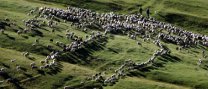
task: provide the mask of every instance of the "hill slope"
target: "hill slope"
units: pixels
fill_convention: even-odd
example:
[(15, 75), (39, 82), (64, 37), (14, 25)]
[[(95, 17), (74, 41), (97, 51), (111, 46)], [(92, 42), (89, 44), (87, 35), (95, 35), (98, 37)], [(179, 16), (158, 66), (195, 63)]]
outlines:
[[(5, 30), (4, 34), (0, 34), (0, 68), (5, 68), (5, 71), (9, 74), (0, 77), (0, 81), (10, 78), (14, 78), (15, 82), (9, 83), (4, 81), (0, 83), (0, 88), (4, 88), (9, 89), (13, 88), (15, 89), (19, 88), (32, 89), (56, 89), (58, 88), (63, 89), (64, 86), (71, 86), (83, 88), (101, 87), (101, 84), (93, 81), (84, 83), (84, 86), (82, 83), (88, 77), (94, 74), (105, 71), (107, 76), (112, 74), (116, 68), (122, 65), (125, 60), (130, 59), (136, 62), (143, 62), (149, 59), (152, 55), (159, 47), (152, 43), (153, 39), (148, 42), (143, 42), (141, 38), (136, 39), (142, 42), (142, 46), (138, 45), (136, 40), (129, 39), (127, 36), (116, 34), (107, 36), (107, 38), (103, 41), (96, 40), (76, 53), (71, 53), (64, 57), (62, 59), (55, 68), (47, 69), (44, 71), (30, 69), (30, 63), (35, 62), (37, 66), (41, 65), (40, 61), (45, 59), (51, 50), (48, 49), (48, 45), (53, 47), (53, 49), (59, 50), (62, 48), (56, 45), (56, 40), (68, 45), (73, 40), (68, 40), (65, 36), (67, 30), (74, 33), (79, 36), (84, 38), (85, 36), (90, 34), (94, 31), (98, 31), (98, 29), (92, 29), (88, 32), (84, 32), (74, 26), (71, 26), (71, 22), (65, 22), (61, 20), (55, 28), (55, 32), (52, 32), (53, 29), (48, 27), (38, 28), (38, 32), (34, 32), (27, 34), (17, 35), (17, 30), (25, 28), (23, 20), (31, 19), (35, 16), (26, 14), (33, 8), (44, 6), (60, 8), (64, 9), (68, 4), (73, 6), (90, 9), (99, 12), (109, 12), (114, 11), (117, 13), (129, 14), (138, 12), (140, 6), (146, 8), (150, 6), (152, 14), (156, 19), (168, 22), (197, 33), (207, 34), (208, 19), (207, 17), (208, 9), (206, 0), (186, 0), (182, 1), (176, 0), (127, 0), (52, 0), (0, 0), (0, 23)], [(204, 89), (208, 88), (207, 70), (207, 66), (201, 67), (197, 66), (198, 59), (202, 57), (202, 50), (206, 49), (206, 47), (198, 46), (181, 50), (182, 51), (176, 50), (177, 45), (162, 42), (171, 50), (171, 55), (158, 57), (154, 64), (139, 70), (134, 70), (128, 73), (127, 76), (120, 80), (114, 86), (103, 86), (103, 88), (110, 89), (156, 89), (174, 89), (197, 88)], [(23, 56), (22, 52), (29, 52), (31, 53), (29, 58)], [(18, 64), (23, 68), (20, 72), (15, 69)], [(38, 45), (32, 46), (39, 37), (40, 41)], [(11, 62), (11, 59), (16, 59), (16, 62)], [(49, 41), (53, 38), (53, 42)], [(157, 13), (153, 12), (157, 10)], [(6, 18), (10, 20), (5, 20)]]

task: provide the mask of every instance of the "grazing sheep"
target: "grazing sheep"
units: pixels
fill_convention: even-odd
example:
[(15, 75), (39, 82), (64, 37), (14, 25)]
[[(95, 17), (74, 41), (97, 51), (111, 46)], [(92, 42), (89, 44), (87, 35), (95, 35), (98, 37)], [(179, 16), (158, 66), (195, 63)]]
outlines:
[(36, 43), (33, 43), (32, 45), (33, 47), (36, 46)]
[(50, 62), (49, 65), (49, 67), (52, 67), (56, 65), (52, 62)]
[(31, 67), (36, 65), (35, 62), (33, 62), (31, 63), (30, 64)]
[(41, 66), (39, 67), (41, 71), (42, 70), (46, 67), (44, 66)]
[(20, 71), (21, 70), (21, 66), (17, 65), (16, 68), (17, 71)]
[(13, 81), (13, 79), (11, 78), (9, 78), (5, 80), (7, 81), (5, 82), (9, 83)]
[(0, 31), (3, 35), (4, 33), (4, 29), (0, 29)]
[(3, 80), (1, 81), (0, 82), (0, 83), (4, 83), (4, 80)]
[(86, 31), (89, 29), (85, 28), (83, 30), (84, 32), (88, 32)]
[(59, 46), (60, 42), (58, 41), (56, 41), (56, 45)]
[(9, 61), (14, 62), (16, 61), (16, 59), (12, 59)]
[(55, 64), (56, 63), (56, 59), (53, 59), (52, 63)]
[(6, 21), (11, 21), (7, 18), (3, 19)]
[(137, 45), (142, 45), (141, 42), (140, 43), (138, 40)]
[(17, 33), (19, 35), (23, 32), (20, 30), (18, 30)]
[(64, 89), (74, 89), (68, 86), (64, 86)]
[(35, 66), (31, 66), (32, 69), (34, 69), (38, 67), (34, 65)]
[(198, 65), (201, 65), (202, 63), (202, 59), (199, 59), (198, 61)]
[(44, 68), (49, 68), (51, 66), (48, 64), (46, 64), (45, 63)]
[(23, 55), (25, 57), (29, 57), (30, 53), (28, 52), (24, 52)]
[(0, 71), (3, 72), (5, 71), (5, 68), (1, 68)]
[(36, 38), (35, 43), (39, 43), (39, 40), (41, 39), (37, 39)]

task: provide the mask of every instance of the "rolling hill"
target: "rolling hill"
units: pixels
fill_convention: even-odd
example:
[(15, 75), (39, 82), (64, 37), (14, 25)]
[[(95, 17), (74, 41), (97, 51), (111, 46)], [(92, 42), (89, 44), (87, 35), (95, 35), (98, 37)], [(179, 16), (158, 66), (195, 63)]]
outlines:
[[(65, 37), (67, 31), (73, 32), (77, 36), (85, 38), (86, 35), (90, 35), (92, 32), (99, 31), (104, 32), (103, 30), (97, 29), (91, 29), (87, 32), (83, 32), (82, 29), (72, 26), (72, 22), (58, 18), (59, 21), (56, 27), (52, 28), (45, 26), (38, 28), (38, 31), (28, 33), (19, 35), (17, 34), (18, 30), (23, 30), (25, 27), (23, 20), (33, 19), (35, 15), (30, 15), (26, 14), (32, 9), (46, 6), (47, 7), (64, 9), (68, 6), (72, 6), (82, 8), (89, 9), (98, 13), (105, 13), (112, 12), (120, 14), (133, 14), (138, 13), (140, 7), (145, 9), (149, 7), (151, 12), (151, 16), (161, 21), (175, 25), (186, 30), (201, 34), (208, 35), (208, 1), (204, 0), (0, 0), (0, 28), (5, 29), (4, 33), (0, 33), (0, 68), (4, 68), (7, 74), (0, 74), (0, 88), (5, 89), (62, 89), (66, 86), (70, 86), (76, 89), (91, 89), (95, 88), (102, 89), (208, 89), (208, 75), (207, 58), (203, 58), (203, 63), (200, 67), (198, 64), (198, 59), (202, 58), (202, 51), (205, 50), (205, 54), (208, 54), (207, 47), (200, 45), (180, 50), (176, 50), (178, 45), (166, 42), (161, 42), (171, 51), (170, 55), (157, 57), (157, 59), (153, 64), (138, 70), (133, 70), (126, 73), (126, 76), (120, 79), (113, 85), (106, 86), (101, 83), (93, 81), (86, 81), (87, 78), (97, 73), (104, 72), (107, 77), (113, 74), (115, 69), (119, 68), (124, 62), (126, 60), (130, 59), (135, 62), (143, 62), (149, 59), (155, 51), (160, 48), (153, 43), (152, 44), (153, 38), (148, 41), (142, 41), (142, 37), (137, 37), (137, 40), (133, 40), (126, 36), (121, 34), (109, 34), (104, 38), (93, 41), (74, 53), (67, 53), (62, 56), (54, 68), (45, 69), (44, 71), (37, 69), (31, 69), (30, 64), (35, 62), (37, 66), (41, 65), (40, 61), (45, 59), (46, 57), (52, 50), (47, 47), (50, 46), (55, 50), (61, 50), (62, 48), (56, 45), (57, 41), (66, 44), (70, 44), (74, 40), (69, 40)], [(22, 52), (30, 52), (29, 58), (22, 55)], [(21, 66), (22, 71), (17, 71), (16, 66)], [(35, 46), (33, 45), (39, 38), (39, 43)], [(141, 41), (142, 45), (138, 45), (136, 41)], [(10, 78), (14, 80), (11, 82), (6, 82)], [(10, 61), (16, 59), (14, 63)], [(146, 16), (144, 11), (142, 15)], [(40, 19), (45, 21), (45, 19), (41, 18)], [(54, 30), (55, 28), (55, 32), (51, 32)]]

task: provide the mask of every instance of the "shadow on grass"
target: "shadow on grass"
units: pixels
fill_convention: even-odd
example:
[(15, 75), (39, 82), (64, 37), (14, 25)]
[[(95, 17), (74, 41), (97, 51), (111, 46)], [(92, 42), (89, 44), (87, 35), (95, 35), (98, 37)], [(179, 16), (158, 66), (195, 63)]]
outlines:
[(168, 55), (163, 55), (157, 58), (157, 62), (156, 60), (153, 64), (150, 64), (146, 66), (140, 68), (136, 68), (140, 71), (137, 73), (139, 74), (133, 73), (138, 71), (136, 71), (130, 72), (130, 76), (132, 73), (132, 75), (139, 76), (143, 76), (144, 78), (144, 74), (142, 73), (149, 72), (152, 70), (154, 70), (165, 67), (165, 65), (169, 62), (180, 62), (181, 60), (181, 59), (175, 56), (167, 54)]
[(31, 33), (29, 33), (30, 36), (35, 37), (37, 36), (44, 37), (43, 33), (40, 31), (36, 29), (37, 30), (32, 30)]
[(201, 65), (199, 66), (205, 70), (208, 70), (208, 60), (203, 60)]
[(4, 63), (0, 63), (0, 65), (1, 65), (7, 68), (10, 68), (10, 66)]
[(0, 75), (3, 79), (8, 80), (6, 81), (12, 84), (17, 88), (15, 89), (24, 89), (24, 88), (20, 86), (20, 84), (19, 80), (16, 79), (11, 77), (8, 73), (4, 72), (0, 72)]
[(59, 62), (58, 65), (51, 67), (50, 67), (48, 72), (45, 72), (50, 75), (55, 75), (60, 72), (62, 71), (63, 65), (62, 66)]
[(1, 21), (0, 22), (0, 29), (5, 29), (6, 26), (10, 26), (11, 25), (5, 22)]
[(88, 44), (85, 44), (83, 48), (79, 49), (74, 52), (69, 52), (63, 53), (61, 57), (59, 58), (60, 60), (74, 64), (89, 64), (94, 57), (93, 58), (92, 53), (96, 51), (103, 50), (107, 41), (105, 38), (102, 38), (102, 39), (87, 43)]
[(35, 57), (32, 57), (31, 56), (27, 57), (27, 58), (34, 61), (35, 59)]
[(7, 35), (9, 34), (4, 33), (5, 36), (11, 40), (15, 40), (15, 38), (11, 36)]
[(60, 72), (62, 71), (63, 65), (59, 62), (56, 64), (58, 65), (52, 66), (43, 70), (41, 70), (37, 69), (37, 72), (42, 75), (46, 75), (47, 74), (51, 75), (55, 75)]

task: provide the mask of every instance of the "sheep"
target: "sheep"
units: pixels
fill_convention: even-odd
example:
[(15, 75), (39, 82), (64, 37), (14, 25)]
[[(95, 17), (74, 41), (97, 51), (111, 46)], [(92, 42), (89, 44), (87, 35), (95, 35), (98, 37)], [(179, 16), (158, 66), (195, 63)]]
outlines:
[(201, 65), (202, 63), (202, 59), (199, 59), (198, 61), (198, 65)]
[(17, 33), (19, 35), (23, 32), (20, 30), (18, 30)]
[(49, 67), (52, 67), (56, 65), (57, 64), (55, 64), (52, 62), (50, 62), (49, 65)]
[(30, 67), (32, 68), (33, 69), (37, 68), (38, 67), (34, 65)]
[(49, 68), (50, 66), (50, 64), (46, 64), (45, 63), (44, 68)]
[(83, 30), (84, 32), (88, 32), (86, 31), (89, 29), (85, 28)]
[(137, 45), (142, 45), (141, 42), (140, 43), (138, 40)]
[(6, 21), (11, 21), (7, 18), (3, 19)]
[[(161, 29), (160, 32), (162, 32), (162, 30), (165, 30), (170, 33), (172, 34), (173, 33), (179, 36), (185, 36), (187, 41), (188, 40), (187, 37), (194, 38), (195, 42), (197, 40), (201, 40), (205, 41), (205, 37), (207, 36), (203, 36), (196, 34), (190, 33), (192, 32), (184, 31), (183, 29), (177, 28), (169, 24), (161, 22), (157, 22), (157, 21), (151, 18), (146, 18), (142, 16), (135, 17), (131, 15), (127, 15), (123, 16), (121, 15), (124, 19), (125, 20), (119, 19), (116, 20), (111, 17), (113, 16), (117, 16), (117, 15), (112, 13), (110, 14), (102, 14), (96, 13), (95, 17), (93, 16), (92, 18), (91, 14), (94, 13), (90, 11), (85, 13), (81, 15), (79, 14), (83, 12), (82, 9), (78, 8), (69, 8), (67, 9), (71, 11), (69, 12), (64, 10), (64, 11), (60, 9), (46, 8), (42, 8), (39, 13), (43, 13), (39, 16), (44, 16), (48, 18), (53, 18), (53, 16), (55, 16), (63, 18), (63, 20), (79, 20), (80, 23), (78, 24), (72, 21), (73, 22), (72, 25), (75, 24), (80, 26), (77, 27), (82, 27), (88, 24), (85, 23), (89, 23), (90, 26), (95, 25), (94, 23), (97, 22), (98, 26), (100, 25), (101, 28), (108, 31), (117, 30), (119, 29), (119, 25), (125, 29), (129, 30), (131, 29), (136, 30), (139, 28), (138, 32), (143, 31), (143, 29), (146, 29), (150, 31), (144, 31), (144, 34), (147, 35), (148, 38), (151, 38), (146, 32), (154, 33), (155, 35), (155, 30), (153, 30), (158, 28)], [(178, 39), (175, 40), (175, 38), (169, 34), (167, 34), (167, 36), (163, 34), (159, 34), (158, 38), (161, 39), (165, 40), (178, 41)], [(193, 43), (191, 42), (185, 41), (186, 45), (187, 44)], [(133, 20), (138, 21), (137, 24), (133, 23), (131, 23), (135, 21)], [(52, 20), (50, 20), (51, 25), (53, 24)], [(181, 42), (174, 42), (177, 43), (181, 44)], [(71, 14), (69, 17), (68, 14)], [(119, 15), (118, 15), (119, 17), (121, 16)], [(152, 24), (153, 22), (154, 24), (154, 25)], [(202, 44), (205, 45), (207, 44)], [(181, 38), (183, 37), (179, 37)], [(60, 14), (61, 13), (63, 14)], [(164, 37), (165, 36), (167, 37)]]
[(24, 52), (23, 55), (25, 57), (29, 57), (30, 53), (28, 52)]
[(48, 55), (45, 60), (48, 60), (52, 58), (50, 57), (52, 56)]
[(149, 43), (150, 39), (150, 38), (146, 38), (146, 39)]
[(36, 65), (35, 62), (33, 62), (31, 63), (30, 64), (31, 67)]
[(16, 68), (17, 71), (20, 71), (21, 70), (21, 66), (17, 65)]
[(16, 59), (12, 59), (9, 61), (14, 62), (16, 61)]
[(38, 44), (34, 43), (32, 45), (33, 47), (37, 45)]
[(41, 66), (39, 67), (41, 71), (42, 70), (46, 67), (44, 66)]
[(68, 86), (64, 86), (64, 89), (74, 89)]
[(52, 46), (51, 45), (47, 45), (48, 50), (49, 49), (52, 49)]
[(0, 29), (0, 31), (3, 35), (4, 33), (4, 29)]
[(7, 84), (8, 83), (13, 81), (13, 79), (11, 78), (7, 78), (9, 79), (6, 79)]
[(56, 41), (56, 45), (59, 46), (60, 42), (58, 41)]
[(37, 39), (36, 38), (35, 43), (39, 43), (39, 39)]
[(47, 63), (49, 62), (47, 58), (44, 60), (46, 64)]
[(5, 68), (1, 68), (0, 71), (3, 72), (5, 71)]
[(1, 81), (0, 82), (0, 83), (4, 83), (4, 80), (3, 80)]
[(56, 63), (56, 59), (53, 59), (52, 63), (55, 64)]
[(109, 79), (108, 78), (104, 80), (104, 84), (105, 84), (109, 83)]

